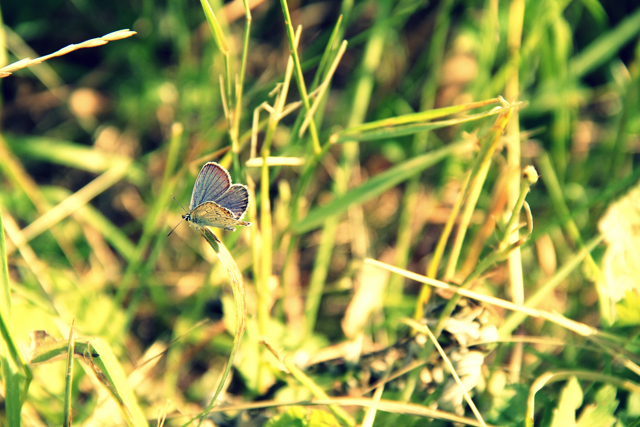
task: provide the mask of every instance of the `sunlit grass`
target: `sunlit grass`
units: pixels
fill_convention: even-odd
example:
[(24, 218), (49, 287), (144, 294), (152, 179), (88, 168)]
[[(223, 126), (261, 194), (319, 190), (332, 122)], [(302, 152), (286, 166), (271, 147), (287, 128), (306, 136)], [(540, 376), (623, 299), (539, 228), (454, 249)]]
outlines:
[[(435, 2), (294, 3), (202, 2), (198, 5), (145, 3), (142, 11), (81, 4), (83, 20), (58, 5), (70, 17), (62, 28), (44, 11), (3, 8), (9, 68), (4, 68), (3, 130), (0, 136), (0, 329), (2, 333), (3, 425), (58, 424), (70, 414), (77, 425), (100, 421), (146, 425), (166, 416), (165, 426), (213, 419), (217, 426), (245, 422), (278, 426), (323, 423), (327, 425), (553, 425), (582, 417), (584, 424), (605, 418), (630, 426), (639, 414), (637, 315), (637, 216), (631, 195), (614, 206), (640, 179), (635, 163), (640, 130), (640, 7), (621, 12), (598, 2)], [(182, 212), (172, 198), (187, 206), (196, 173), (206, 161), (217, 161), (250, 190), (249, 227), (232, 233), (179, 227), (167, 238)], [(57, 339), (36, 340), (30, 351), (30, 331), (43, 330)], [(55, 53), (40, 58), (29, 45)], [(86, 16), (110, 17), (87, 24)], [(68, 347), (76, 354), (64, 367)]]

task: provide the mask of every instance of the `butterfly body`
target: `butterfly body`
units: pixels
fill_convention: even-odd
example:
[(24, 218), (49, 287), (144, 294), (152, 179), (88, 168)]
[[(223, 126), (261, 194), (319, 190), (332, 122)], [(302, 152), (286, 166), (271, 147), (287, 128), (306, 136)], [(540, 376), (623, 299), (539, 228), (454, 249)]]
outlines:
[(191, 227), (197, 230), (206, 226), (216, 227), (235, 232), (235, 226), (248, 226), (252, 224), (241, 220), (248, 208), (249, 196), (247, 187), (242, 184), (231, 184), (231, 178), (226, 169), (214, 162), (208, 162), (202, 168), (195, 182), (189, 207), (190, 212), (181, 217), (187, 221)]
[(221, 206), (214, 202), (209, 201), (199, 205), (188, 214), (183, 215), (183, 219), (189, 222), (190, 226), (196, 229), (202, 226), (212, 226), (235, 232), (235, 226), (248, 226), (252, 223), (242, 221), (233, 214), (230, 210)]

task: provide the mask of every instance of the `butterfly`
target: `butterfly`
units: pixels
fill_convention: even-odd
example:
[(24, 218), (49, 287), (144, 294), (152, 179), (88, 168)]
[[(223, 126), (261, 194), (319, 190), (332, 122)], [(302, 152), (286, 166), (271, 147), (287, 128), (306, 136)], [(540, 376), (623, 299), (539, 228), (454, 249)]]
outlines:
[(196, 179), (193, 190), (189, 207), (190, 212), (182, 216), (182, 220), (188, 221), (191, 227), (197, 230), (205, 226), (211, 226), (235, 232), (235, 226), (250, 226), (251, 222), (246, 222), (241, 220), (246, 212), (249, 201), (249, 195), (247, 187), (242, 184), (231, 184), (231, 178), (229, 172), (222, 166), (214, 162), (208, 162), (202, 168)]

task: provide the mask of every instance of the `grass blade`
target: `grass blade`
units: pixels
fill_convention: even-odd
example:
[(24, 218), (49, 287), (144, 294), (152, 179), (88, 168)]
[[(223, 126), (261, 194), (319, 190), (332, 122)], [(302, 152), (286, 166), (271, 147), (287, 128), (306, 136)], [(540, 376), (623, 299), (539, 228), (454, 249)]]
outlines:
[[(84, 361), (95, 374), (97, 378), (108, 390), (120, 407), (129, 426), (136, 427), (147, 427), (148, 423), (140, 408), (121, 366), (110, 347), (104, 340), (96, 337), (77, 337), (75, 343), (73, 356)], [(33, 345), (30, 355), (30, 364), (35, 365), (54, 362), (65, 359), (68, 353), (69, 345), (68, 341), (55, 339), (43, 331), (37, 331), (32, 334)]]
[(500, 98), (493, 98), (484, 101), (413, 113), (354, 126), (332, 135), (331, 140), (334, 143), (356, 140), (362, 141), (396, 137), (458, 124), (500, 113), (501, 109), (493, 109), (488, 112), (462, 117), (434, 122), (429, 122), (432, 120), (462, 113), (469, 110), (501, 102)]
[(306, 217), (293, 227), (294, 233), (298, 234), (310, 231), (322, 225), (328, 217), (345, 212), (351, 205), (363, 203), (406, 180), (418, 173), (438, 163), (448, 156), (466, 151), (471, 147), (464, 141), (435, 150), (399, 164), (373, 177), (360, 186), (333, 200), (328, 204), (311, 210)]
[[(19, 426), (22, 404), (26, 399), (29, 385), (33, 377), (30, 369), (27, 365), (12, 334), (10, 327), (11, 311), (11, 298), (8, 269), (6, 243), (4, 233), (4, 227), (2, 221), (2, 215), (0, 212), (0, 332), (2, 336), (1, 356), (3, 369), (3, 379), (5, 387), (5, 403), (8, 426)], [(21, 397), (19, 393), (19, 385), (18, 366), (22, 367), (26, 379)]]
[[(44, 161), (94, 173), (103, 173), (117, 164), (131, 161), (125, 156), (104, 153), (87, 146), (53, 138), (41, 137), (27, 137), (11, 135), (4, 135), (5, 140), (13, 153), (18, 157)], [(132, 162), (127, 173), (127, 177), (134, 185), (141, 185), (145, 179), (145, 171), (139, 166)]]
[(73, 375), (74, 357), (73, 357), (75, 346), (75, 342), (73, 334), (74, 330), (74, 320), (72, 322), (69, 334), (67, 352), (67, 361), (65, 383), (65, 390), (63, 410), (63, 426), (67, 427), (71, 427), (72, 421), (71, 403), (72, 395), (72, 383)]
[(630, 15), (615, 28), (598, 38), (569, 62), (569, 71), (578, 78), (590, 72), (616, 55), (621, 48), (640, 32), (640, 9), (637, 9), (634, 13)]

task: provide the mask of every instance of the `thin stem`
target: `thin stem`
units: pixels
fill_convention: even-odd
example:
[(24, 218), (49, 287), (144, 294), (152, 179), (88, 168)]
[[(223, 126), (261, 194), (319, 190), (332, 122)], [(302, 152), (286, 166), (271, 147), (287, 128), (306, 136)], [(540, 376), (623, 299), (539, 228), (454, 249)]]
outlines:
[[(311, 105), (304, 80), (300, 60), (297, 51), (297, 46), (296, 39), (291, 21), (291, 19), (286, 0), (280, 0), (281, 5), (285, 21), (285, 25), (290, 48), (291, 56), (293, 58), (296, 80), (300, 94), (302, 100), (306, 111), (310, 110)], [(312, 119), (309, 128), (314, 147), (314, 151), (316, 154), (320, 153), (321, 148), (315, 123)]]
[[(517, 242), (519, 238), (517, 223), (528, 187), (524, 193), (524, 186), (520, 186), (520, 141), (519, 114), (516, 110), (506, 129), (507, 152), (508, 194), (507, 206), (513, 206), (513, 212), (506, 229), (504, 244)], [(510, 56), (510, 70), (505, 89), (505, 95), (507, 100), (512, 103), (516, 102), (519, 95), (519, 81), (520, 53), (525, 5), (524, 0), (512, 0), (509, 11), (509, 24), (507, 44)], [(512, 299), (514, 303), (520, 304), (524, 303), (524, 283), (520, 248), (516, 247), (509, 255), (508, 262), (509, 279)], [(523, 343), (515, 343), (510, 361), (510, 382), (514, 384), (518, 382), (521, 369), (523, 353)]]

